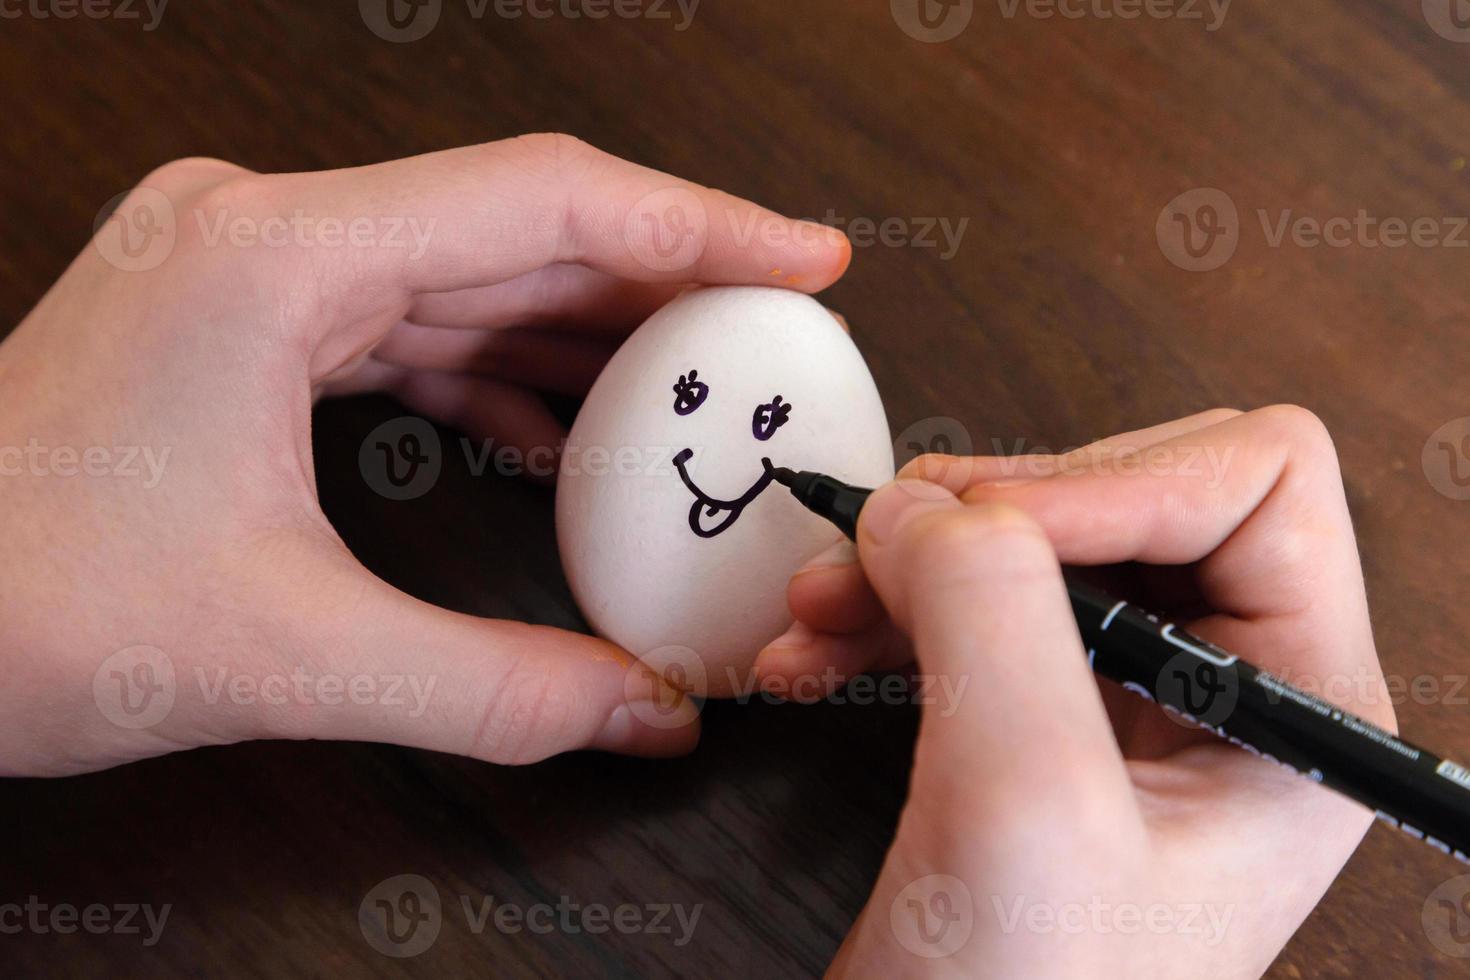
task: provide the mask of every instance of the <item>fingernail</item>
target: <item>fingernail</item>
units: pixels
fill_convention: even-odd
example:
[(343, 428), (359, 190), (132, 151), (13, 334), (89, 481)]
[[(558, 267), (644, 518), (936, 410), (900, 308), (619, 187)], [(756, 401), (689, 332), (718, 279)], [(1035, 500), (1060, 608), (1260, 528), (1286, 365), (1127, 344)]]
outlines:
[(915, 458), (913, 462), (913, 475), (917, 478), (931, 482), (941, 482), (958, 459), (950, 454), (926, 453)]
[(855, 565), (858, 561), (858, 556), (855, 544), (850, 541), (842, 540), (820, 553), (797, 570), (796, 575), (812, 572), (835, 567), (843, 567)]
[(963, 491), (959, 496), (963, 504), (970, 505), (1007, 500), (1007, 491), (1038, 482), (1039, 478), (1025, 477), (1005, 478), (974, 484)]
[(614, 751), (628, 741), (632, 734), (635, 722), (629, 705), (618, 705), (614, 709), (600, 732), (591, 743), (593, 748)]
[(766, 645), (756, 659), (758, 663), (769, 653), (775, 656), (780, 656), (786, 653), (799, 651), (806, 648), (815, 634), (810, 628), (800, 622), (796, 622), (784, 633)]
[(784, 683), (785, 670), (793, 662), (799, 662), (799, 658), (806, 653), (815, 634), (809, 627), (797, 621), (785, 633), (770, 642), (759, 652), (753, 665), (752, 670), (762, 693), (779, 693), (771, 685)]
[(881, 545), (891, 540), (904, 525), (919, 515), (939, 509), (947, 509), (961, 505), (954, 495), (941, 486), (923, 481), (905, 479), (896, 481), (877, 490), (862, 508), (859, 524), (859, 532), (870, 544)]
[(667, 697), (655, 700), (636, 701), (616, 706), (601, 730), (588, 747), (597, 750), (639, 755), (676, 754), (679, 750), (677, 738), (671, 740), (670, 732), (678, 728), (692, 731), (699, 714), (698, 706), (690, 695), (670, 693)]
[(974, 490), (991, 489), (1005, 489), (1023, 486), (1037, 482), (1038, 478), (1034, 477), (1011, 477), (992, 480), (974, 484), (970, 489)]

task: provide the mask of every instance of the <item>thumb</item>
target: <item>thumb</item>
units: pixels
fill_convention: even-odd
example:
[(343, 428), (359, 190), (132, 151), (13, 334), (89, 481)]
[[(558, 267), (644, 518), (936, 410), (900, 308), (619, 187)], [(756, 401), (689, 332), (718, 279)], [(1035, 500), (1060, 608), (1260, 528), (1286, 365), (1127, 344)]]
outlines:
[[(699, 706), (619, 647), (607, 641), (554, 628), (457, 614), (415, 599), (382, 582), (348, 556), (334, 556), (317, 582), (310, 615), (295, 615), (293, 626), (313, 661), (286, 704), (276, 709), (271, 729), (276, 737), (319, 738), (381, 742), (451, 753), (503, 764), (529, 764), (568, 750), (593, 749), (642, 756), (668, 756), (688, 753), (699, 740)], [(323, 604), (349, 613), (322, 617)]]
[(987, 782), (1014, 791), (1032, 807), (1061, 806), (1060, 815), (1075, 811), (1085, 782), (1102, 794), (1130, 793), (1126, 772), (1096, 684), (1090, 673), (1056, 556), (1042, 529), (1021, 511), (995, 505), (965, 506), (940, 485), (904, 479), (876, 491), (862, 511), (858, 535), (861, 560), (875, 590), (896, 623), (912, 636), (922, 681), (933, 693), (923, 719), (916, 772), (932, 766), (969, 784)]

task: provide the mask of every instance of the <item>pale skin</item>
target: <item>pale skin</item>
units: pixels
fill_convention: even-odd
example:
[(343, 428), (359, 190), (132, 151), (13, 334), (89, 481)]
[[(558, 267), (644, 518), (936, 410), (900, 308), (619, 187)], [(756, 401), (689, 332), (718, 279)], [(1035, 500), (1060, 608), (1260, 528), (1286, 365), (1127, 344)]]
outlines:
[[(571, 632), (451, 613), (417, 600), (377, 579), (350, 554), (317, 503), (310, 437), (312, 403), (322, 395), (385, 390), (414, 410), (505, 446), (555, 447), (564, 432), (534, 390), (583, 393), (621, 337), (690, 283), (786, 285), (816, 292), (840, 277), (851, 257), (847, 243), (728, 195), (617, 159), (568, 136), (538, 135), (344, 171), (263, 176), (217, 160), (179, 160), (148, 176), (118, 211), (130, 226), (158, 224), (160, 207), (141, 215), (134, 202), (162, 193), (176, 215), (177, 240), (165, 261), (146, 271), (121, 268), (102, 236), (117, 234), (110, 222), (0, 347), (0, 447), (144, 447), (169, 454), (160, 480), (90, 475), (9, 458), (0, 486), (6, 554), (0, 621), (5, 624), (4, 684), (0, 684), (0, 774), (64, 776), (197, 745), (265, 738), (364, 739), (457, 753), (497, 763), (528, 763), (579, 747), (655, 756), (688, 752), (698, 739), (697, 711), (611, 643)], [(111, 723), (94, 702), (93, 679), (108, 656), (137, 644), (163, 650), (175, 670), (178, 702), (159, 724), (133, 731)], [(228, 687), (209, 704), (220, 670), (253, 683), (298, 672), (341, 679), (411, 676), (435, 684), (426, 708), (354, 703), (335, 686), (331, 706), (316, 694), (234, 698)], [(424, 250), (286, 240), (277, 247), (207, 234), (242, 219), (261, 230), (298, 213), (387, 229), (410, 219), (433, 231)], [(706, 242), (685, 264), (664, 269), (629, 217), (650, 197), (708, 215)], [(635, 711), (637, 696), (657, 699), (658, 713)], [(746, 243), (736, 233), (752, 226), (765, 230)]]
[[(1058, 564), (1139, 563), (1116, 590), (1175, 617), (1190, 630), (1392, 731), (1396, 721), (1373, 643), (1359, 561), (1332, 443), (1319, 421), (1301, 408), (1278, 406), (1244, 414), (1222, 409), (1115, 437), (1068, 458), (1035, 458), (1018, 477), (1014, 460), (921, 456), (864, 507), (856, 549), (841, 544), (793, 577), (788, 597), (800, 623), (760, 654), (757, 673), (783, 686), (833, 665), (842, 675), (916, 660), (919, 673), (973, 681), (947, 716), (926, 706), (917, 743), (909, 800), (872, 897), (833, 965), (833, 975), (1037, 977), (1256, 977), (1264, 971), (1329, 887), (1372, 821), (1368, 810), (1202, 731), (1168, 719), (1157, 707), (1090, 675)], [(937, 873), (964, 882), (973, 901), (973, 934), (945, 958), (925, 959), (904, 946), (890, 911), (913, 916), (911, 883)], [(1230, 460), (1222, 481), (1187, 463), (1204, 447)], [(1140, 926), (1138, 915), (1162, 908), (1159, 931)], [(1042, 909), (1029, 928), (1016, 911)]]
[[(90, 244), (0, 348), (0, 447), (145, 447), (169, 453), (157, 480), (87, 474), (56, 464), (10, 467), (0, 479), (6, 558), (1, 571), (0, 775), (64, 776), (197, 746), (264, 738), (370, 739), (516, 765), (583, 747), (655, 757), (689, 752), (698, 740), (698, 710), (613, 644), (580, 634), (447, 612), (399, 592), (359, 564), (324, 517), (316, 496), (310, 436), (311, 407), (320, 397), (384, 390), (418, 413), (522, 449), (555, 445), (563, 430), (534, 391), (583, 392), (625, 332), (690, 284), (774, 284), (816, 293), (841, 276), (851, 256), (846, 240), (718, 192), (614, 158), (566, 136), (539, 135), (362, 168), (314, 174), (260, 175), (217, 160), (179, 160), (142, 181), (179, 215), (172, 253), (153, 269), (128, 270)], [(792, 580), (789, 599), (800, 624), (762, 653), (756, 670), (772, 679), (918, 663), (922, 671), (985, 676), (951, 716), (925, 715), (908, 804), (874, 894), (833, 966), (839, 975), (1258, 975), (1318, 900), (1367, 827), (1363, 810), (1100, 688), (1086, 671), (1056, 563), (1185, 565), (1210, 613), (1193, 628), (1270, 669), (1378, 674), (1359, 567), (1330, 441), (1301, 410), (1200, 415), (1111, 441), (1119, 452), (1179, 440), (1212, 440), (1238, 447), (1227, 482), (1211, 489), (1160, 476), (1056, 475), (1021, 485), (997, 485), (1000, 461), (931, 459), (869, 505), (858, 551), (838, 549)], [(1208, 947), (1185, 935), (999, 933), (988, 897), (1035, 901), (1220, 902), (1235, 909), (1223, 941)], [(413, 219), (434, 231), (421, 255), (385, 247), (267, 247), (206, 238), (218, 215), (260, 223), (297, 213), (338, 218)], [(940, 872), (968, 882), (978, 909), (973, 936), (946, 959), (918, 958), (896, 941), (888, 909), (911, 880)], [(205, 698), (197, 681), (227, 676), (433, 677), (427, 709), (302, 698)], [(141, 644), (166, 653), (178, 683), (168, 716), (146, 728), (121, 727), (100, 710), (93, 683), (109, 656)], [(705, 239), (686, 263), (661, 264), (630, 220), (644, 201), (670, 196), (709, 215)], [(1382, 700), (1345, 706), (1389, 728), (1393, 709)], [(637, 697), (655, 698), (656, 714), (635, 711)], [(117, 212), (133, 216), (137, 192)]]

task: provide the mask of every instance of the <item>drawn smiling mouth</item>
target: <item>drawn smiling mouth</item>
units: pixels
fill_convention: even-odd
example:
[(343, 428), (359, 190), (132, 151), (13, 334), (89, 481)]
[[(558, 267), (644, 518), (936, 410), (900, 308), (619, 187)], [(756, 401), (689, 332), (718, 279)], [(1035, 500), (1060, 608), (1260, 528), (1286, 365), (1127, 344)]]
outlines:
[[(762, 457), (763, 473), (745, 493), (735, 500), (722, 500), (711, 497), (700, 489), (688, 474), (685, 465), (694, 455), (692, 449), (686, 448), (676, 455), (673, 461), (681, 479), (696, 499), (689, 510), (688, 519), (691, 530), (701, 538), (711, 538), (725, 531), (739, 518), (745, 507), (755, 500), (774, 479), (772, 462), (767, 458)], [(716, 523), (707, 527), (704, 522), (708, 519), (716, 519)]]

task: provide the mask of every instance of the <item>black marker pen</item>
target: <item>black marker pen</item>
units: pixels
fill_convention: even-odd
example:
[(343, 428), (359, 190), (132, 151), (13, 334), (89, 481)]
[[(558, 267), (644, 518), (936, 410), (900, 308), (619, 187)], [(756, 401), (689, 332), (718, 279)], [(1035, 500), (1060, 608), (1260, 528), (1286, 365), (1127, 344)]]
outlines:
[[(1376, 811), (1379, 819), (1466, 863), (1470, 863), (1470, 769), (1426, 751), (1285, 682), (1139, 608), (1113, 598), (1068, 576), (1067, 587), (1091, 668), (1100, 675), (1264, 759), (1283, 765)], [(855, 538), (858, 514), (871, 492), (820, 474), (775, 468), (772, 475), (805, 506), (836, 524), (850, 538)]]

